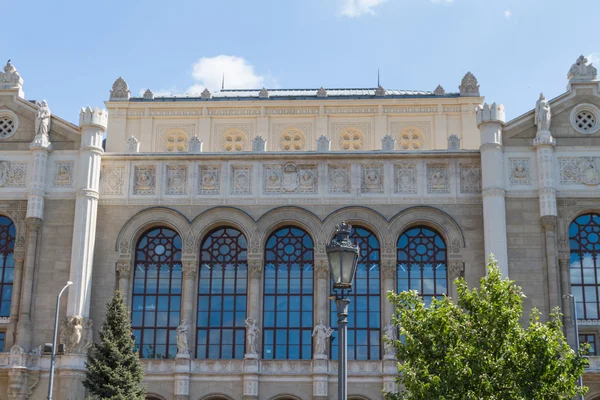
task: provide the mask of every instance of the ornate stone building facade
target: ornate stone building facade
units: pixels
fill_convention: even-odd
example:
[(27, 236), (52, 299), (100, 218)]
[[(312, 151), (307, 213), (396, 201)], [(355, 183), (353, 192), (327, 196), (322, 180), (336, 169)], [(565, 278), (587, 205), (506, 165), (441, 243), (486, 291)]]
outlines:
[[(126, 293), (137, 343), (145, 365), (148, 399), (335, 399), (337, 378), (335, 308), (331, 303), (325, 247), (339, 222), (348, 221), (361, 251), (349, 319), (349, 392), (353, 399), (382, 399), (382, 391), (395, 390), (396, 360), (381, 338), (396, 334), (388, 324), (393, 311), (385, 296), (387, 292), (415, 288), (427, 299), (445, 293), (455, 295), (452, 279), (462, 275), (474, 286), (485, 273), (486, 254), (494, 253), (504, 273), (524, 288), (526, 309), (537, 307), (546, 317), (556, 305), (563, 307), (569, 341), (575, 341), (569, 293), (576, 294), (580, 338), (595, 345), (600, 330), (597, 257), (600, 251), (600, 96), (596, 69), (581, 56), (569, 71), (567, 92), (551, 101), (541, 96), (532, 111), (506, 123), (503, 105), (484, 105), (475, 76), (466, 73), (456, 92), (375, 89), (245, 90), (204, 91), (199, 97), (155, 97), (150, 89), (141, 98), (132, 97), (123, 77), (114, 82), (106, 110), (82, 108), (78, 126), (52, 115), (48, 104), (24, 100), (22, 76), (9, 62), (0, 75), (0, 375), (0, 399), (45, 399), (50, 361), (42, 346), (52, 340), (55, 296), (68, 279), (74, 282), (60, 308), (62, 353), (56, 361), (56, 399), (84, 399), (82, 380), (88, 350), (104, 317), (105, 305), (118, 287)], [(584, 382), (590, 386), (590, 400), (600, 395), (600, 359), (594, 351)]]

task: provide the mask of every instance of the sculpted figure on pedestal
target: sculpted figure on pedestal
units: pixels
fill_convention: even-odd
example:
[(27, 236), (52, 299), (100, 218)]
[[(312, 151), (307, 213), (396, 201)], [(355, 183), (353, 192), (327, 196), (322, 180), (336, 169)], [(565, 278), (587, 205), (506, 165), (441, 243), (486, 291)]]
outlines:
[(393, 341), (397, 340), (397, 329), (395, 325), (390, 321), (384, 328), (384, 354), (390, 356), (395, 356), (395, 350), (394, 346)]
[(181, 323), (177, 328), (177, 354), (189, 355), (188, 344), (188, 331), (187, 320), (184, 319)]
[(35, 128), (35, 132), (36, 136), (40, 135), (45, 136), (49, 134), (51, 119), (51, 112), (46, 101), (44, 99), (41, 104), (37, 101), (36, 103), (38, 110), (36, 114)]
[(314, 327), (312, 335), (315, 339), (314, 356), (326, 356), (327, 352), (327, 339), (331, 336), (333, 332), (332, 328), (326, 326), (323, 319), (320, 319), (318, 324)]
[(539, 98), (536, 103), (535, 114), (535, 123), (538, 127), (538, 131), (549, 131), (551, 122), (551, 111), (550, 106), (543, 93), (541, 93)]
[(246, 330), (247, 353), (255, 355), (258, 353), (257, 348), (257, 339), (260, 332), (259, 328), (257, 327), (256, 322), (253, 317), (249, 317), (245, 320)]
[(65, 319), (62, 324), (60, 332), (60, 342), (64, 344), (66, 353), (78, 352), (83, 335), (83, 318), (79, 316), (70, 316)]

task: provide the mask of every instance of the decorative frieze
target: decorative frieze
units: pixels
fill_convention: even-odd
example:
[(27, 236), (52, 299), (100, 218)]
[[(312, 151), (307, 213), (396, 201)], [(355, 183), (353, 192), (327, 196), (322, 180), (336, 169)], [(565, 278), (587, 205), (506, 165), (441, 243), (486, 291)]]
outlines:
[(10, 161), (0, 161), (0, 187), (26, 187), (27, 167), (27, 163), (16, 162)]
[(394, 190), (395, 193), (417, 193), (417, 179), (416, 164), (413, 162), (408, 162), (406, 163), (398, 164), (394, 165), (394, 179), (395, 183)]
[(481, 168), (479, 164), (464, 164), (460, 163), (460, 187), (461, 193), (481, 193)]
[(253, 170), (252, 166), (232, 166), (231, 181), (231, 193), (235, 195), (247, 195), (252, 194), (252, 172)]
[(102, 193), (110, 195), (123, 195), (124, 177), (125, 170), (124, 166), (104, 166), (102, 170)]
[(135, 183), (133, 193), (137, 195), (155, 195), (156, 177), (156, 167), (152, 165), (150, 166), (135, 166), (134, 173), (134, 181)]
[(280, 193), (318, 193), (317, 176), (317, 165), (297, 165), (291, 162), (284, 165), (264, 165), (264, 171), (263, 193), (267, 194)]
[(427, 163), (427, 193), (450, 193), (449, 176), (449, 171), (448, 173), (449, 166), (448, 164), (436, 163)]
[(351, 165), (328, 165), (329, 181), (329, 193), (351, 193)]
[(232, 109), (208, 109), (208, 116), (235, 116), (256, 115), (260, 115), (260, 109), (256, 108), (236, 108)]
[(530, 170), (530, 166), (529, 159), (525, 158), (510, 158), (509, 161), (510, 170), (509, 173), (509, 181), (511, 185), (531, 185)]
[(566, 158), (559, 158), (560, 180), (560, 184), (582, 184), (592, 186), (600, 185), (600, 157), (570, 157)]
[(361, 165), (361, 193), (383, 193), (384, 191), (383, 165)]
[(319, 108), (315, 107), (316, 108), (268, 108), (265, 110), (265, 114), (270, 115), (313, 115), (319, 113)]
[(71, 187), (73, 183), (73, 173), (74, 161), (56, 161), (55, 163), (53, 183), (57, 187)]
[(400, 114), (413, 113), (433, 113), (437, 112), (437, 107), (384, 107), (384, 113)]
[(169, 165), (167, 168), (167, 194), (172, 195), (183, 195), (187, 194), (187, 174), (188, 166), (173, 166)]
[(328, 114), (378, 114), (378, 107), (325, 107), (325, 113)]
[(220, 166), (199, 166), (198, 171), (198, 195), (215, 195), (219, 194), (220, 190)]

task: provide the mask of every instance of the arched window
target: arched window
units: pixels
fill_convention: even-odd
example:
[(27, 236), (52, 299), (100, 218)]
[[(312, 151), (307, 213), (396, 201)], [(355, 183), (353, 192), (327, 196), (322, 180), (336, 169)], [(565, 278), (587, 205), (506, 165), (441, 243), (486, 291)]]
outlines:
[(182, 277), (181, 252), (181, 237), (174, 231), (163, 226), (151, 229), (141, 236), (137, 244), (135, 257), (134, 280), (132, 300), (132, 326), (141, 357), (146, 358), (174, 358), (177, 352), (176, 329), (180, 322)]
[(197, 345), (197, 358), (219, 358), (228, 359), (235, 358), (242, 359), (244, 354), (247, 289), (247, 239), (239, 230), (228, 227), (222, 227), (212, 231), (204, 240), (201, 247), (198, 292)]
[(433, 297), (440, 296), (447, 294), (447, 261), (446, 245), (442, 237), (436, 231), (424, 226), (418, 226), (407, 230), (400, 236), (397, 246), (397, 266), (398, 292), (409, 290), (417, 290), (424, 300), (428, 305)]
[(312, 359), (313, 293), (313, 270), (314, 258), (313, 239), (303, 230), (296, 227), (284, 227), (271, 234), (266, 243), (265, 248), (263, 327), (263, 359)]
[(599, 309), (598, 290), (600, 283), (600, 272), (598, 269), (598, 256), (600, 252), (600, 215), (596, 214), (584, 214), (575, 219), (571, 224), (569, 229), (570, 247), (570, 276), (572, 293), (575, 297), (576, 301), (577, 313), (578, 319), (599, 319)]
[[(10, 315), (13, 288), (14, 268), (14, 246), (15, 242), (16, 228), (12, 220), (4, 216), (0, 216), (0, 317), (9, 317)], [(0, 346), (0, 351), (3, 349)]]
[[(349, 296), (350, 302), (348, 310), (348, 346), (347, 351), (348, 359), (363, 360), (375, 360), (380, 359), (380, 271), (380, 245), (378, 240), (372, 232), (364, 228), (353, 226), (350, 235), (352, 242), (359, 245), (360, 250), (358, 263), (352, 292)], [(333, 334), (330, 349), (332, 359), (337, 359), (338, 353), (338, 341), (336, 328)], [(331, 301), (331, 327), (337, 328), (337, 311), (335, 301)]]

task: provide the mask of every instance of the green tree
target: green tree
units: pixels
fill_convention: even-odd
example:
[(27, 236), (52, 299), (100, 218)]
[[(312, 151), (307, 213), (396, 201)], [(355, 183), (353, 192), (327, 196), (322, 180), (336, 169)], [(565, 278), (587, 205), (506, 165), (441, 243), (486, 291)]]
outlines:
[(578, 379), (587, 364), (584, 346), (577, 353), (568, 346), (562, 331), (561, 315), (557, 308), (547, 323), (541, 323), (539, 310), (533, 309), (527, 328), (522, 325), (523, 309), (522, 304), (523, 292), (513, 281), (503, 279), (495, 261), (490, 257), (487, 276), (481, 279), (480, 289), (469, 289), (464, 279), (457, 279), (458, 297), (457, 305), (448, 297), (435, 299), (427, 307), (415, 290), (387, 296), (396, 308), (397, 317), (393, 321), (399, 329), (399, 340), (392, 341), (399, 360), (398, 367), (400, 393), (386, 393), (387, 400), (544, 400), (571, 399), (577, 394), (586, 394), (587, 388), (578, 386)]
[(94, 343), (91, 355), (87, 364), (86, 376), (83, 383), (94, 398), (105, 400), (145, 400), (145, 391), (141, 384), (144, 376), (144, 370), (136, 350), (128, 311), (121, 292), (117, 291), (115, 295), (107, 305), (107, 312), (105, 320), (99, 333), (101, 340), (100, 344)]

